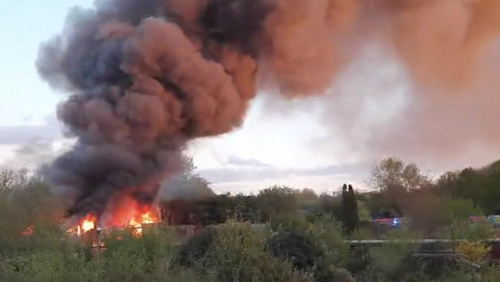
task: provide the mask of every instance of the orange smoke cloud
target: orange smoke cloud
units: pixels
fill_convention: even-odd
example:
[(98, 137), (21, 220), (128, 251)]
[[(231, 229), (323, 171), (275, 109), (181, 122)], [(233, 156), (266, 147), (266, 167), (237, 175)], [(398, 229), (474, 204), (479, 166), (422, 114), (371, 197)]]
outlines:
[(477, 74), (477, 70), (481, 58), (496, 39), (500, 31), (500, 2), (495, 0), (462, 1), (450, 0), (411, 0), (409, 1), (390, 1), (387, 8), (389, 10), (393, 43), (401, 57), (409, 67), (418, 84), (428, 87), (445, 87), (459, 90), (472, 82)]

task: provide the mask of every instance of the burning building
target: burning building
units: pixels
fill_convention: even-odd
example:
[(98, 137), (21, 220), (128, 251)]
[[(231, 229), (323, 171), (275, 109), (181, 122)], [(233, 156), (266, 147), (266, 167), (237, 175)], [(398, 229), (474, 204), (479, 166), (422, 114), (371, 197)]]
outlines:
[(102, 217), (91, 213), (71, 224), (67, 231), (68, 233), (80, 236), (90, 231), (102, 230), (102, 226), (110, 228), (126, 228), (131, 229), (132, 233), (137, 236), (142, 236), (143, 226), (158, 223), (161, 221), (161, 216), (159, 208), (153, 204), (140, 204), (131, 198), (122, 198), (120, 201), (120, 205), (116, 207), (111, 206), (114, 210), (108, 210), (104, 212)]

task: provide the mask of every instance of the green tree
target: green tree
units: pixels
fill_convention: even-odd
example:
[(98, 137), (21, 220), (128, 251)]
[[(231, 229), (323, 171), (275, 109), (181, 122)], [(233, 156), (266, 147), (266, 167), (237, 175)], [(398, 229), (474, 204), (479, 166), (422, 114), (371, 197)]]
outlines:
[(359, 219), (360, 222), (369, 222), (371, 219), (372, 218), (369, 210), (366, 206), (365, 202), (360, 200), (357, 200), (358, 211)]
[(318, 214), (326, 214), (332, 216), (338, 220), (340, 221), (342, 217), (342, 208), (341, 201), (342, 203), (341, 197), (325, 193), (322, 193), (319, 197), (319, 202), (315, 212)]
[(500, 160), (486, 167), (485, 174), (487, 179), (484, 184), (481, 190), (480, 188), (481, 194), (479, 200), (479, 205), (484, 212), (488, 214), (494, 214), (500, 212)]
[(197, 167), (195, 165), (192, 157), (185, 155), (182, 174), (175, 177), (169, 178), (164, 181), (160, 192), (160, 197), (162, 200), (183, 199), (201, 199), (215, 196), (215, 194), (210, 187), (210, 183), (196, 172)]
[(297, 213), (299, 210), (299, 203), (297, 195), (296, 190), (289, 187), (283, 186), (274, 186), (260, 191), (257, 197), (261, 214), (261, 220), (266, 221), (270, 220), (280, 214), (284, 214)]
[(240, 221), (260, 222), (260, 209), (258, 198), (252, 195), (237, 194), (237, 195), (233, 197), (234, 203), (234, 211), (233, 215)]
[(353, 187), (349, 183), (348, 187), (345, 183), (342, 188), (342, 200), (341, 204), (342, 216), (341, 218), (346, 234), (350, 234), (356, 230), (359, 225), (359, 218), (357, 202)]
[(298, 191), (297, 192), (297, 196), (301, 206), (305, 207), (313, 205), (316, 205), (319, 198), (317, 194), (314, 191), (314, 190), (307, 188), (302, 189), (304, 190)]
[(388, 158), (383, 160), (374, 167), (368, 180), (372, 187), (381, 191), (397, 188), (401, 188), (407, 191), (425, 186), (430, 184), (431, 180), (429, 176), (421, 171), (419, 167), (414, 163), (405, 163), (401, 160), (397, 158)]
[(431, 183), (431, 178), (420, 170), (415, 163), (405, 163), (401, 160), (397, 158), (389, 158), (383, 160), (374, 167), (368, 180), (372, 187), (379, 190), (383, 195), (385, 202), (385, 210), (398, 216), (402, 216), (405, 203), (407, 199), (407, 194), (409, 191), (429, 186)]
[(479, 169), (467, 168), (457, 172), (447, 172), (440, 177), (436, 184), (436, 190), (440, 192), (449, 195), (454, 198), (471, 199), (475, 206), (487, 214), (492, 214), (500, 210), (500, 188), (500, 160), (485, 167)]

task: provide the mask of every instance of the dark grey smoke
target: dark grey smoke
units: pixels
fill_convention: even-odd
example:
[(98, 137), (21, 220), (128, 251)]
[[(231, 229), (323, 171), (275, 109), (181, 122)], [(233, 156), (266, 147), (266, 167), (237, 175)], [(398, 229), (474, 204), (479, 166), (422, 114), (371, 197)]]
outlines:
[(255, 95), (256, 53), (255, 44), (262, 22), (269, 10), (264, 1), (235, 0), (231, 1), (183, 1), (104, 0), (96, 2), (95, 9), (74, 8), (69, 14), (64, 31), (61, 35), (42, 45), (37, 63), (39, 73), (54, 88), (63, 90), (71, 94), (68, 100), (58, 106), (57, 116), (79, 140), (72, 150), (61, 156), (52, 164), (43, 168), (44, 175), (71, 201), (67, 216), (80, 216), (90, 212), (101, 214), (112, 199), (126, 195), (147, 203), (154, 201), (158, 193), (160, 181), (178, 173), (182, 167), (182, 151), (189, 140), (198, 137), (215, 135), (227, 132), (240, 125), (249, 101)]
[(166, 201), (170, 200), (179, 199), (193, 200), (202, 199), (216, 195), (211, 188), (209, 183), (204, 179), (197, 175), (193, 175), (188, 178), (181, 176), (177, 176), (169, 178), (164, 182), (162, 183), (161, 188), (159, 194), (159, 198)]

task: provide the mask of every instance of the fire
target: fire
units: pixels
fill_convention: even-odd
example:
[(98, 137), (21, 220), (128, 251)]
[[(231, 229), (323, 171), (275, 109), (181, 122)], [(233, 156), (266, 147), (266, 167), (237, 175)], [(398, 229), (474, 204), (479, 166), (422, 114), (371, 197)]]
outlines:
[[(151, 205), (142, 205), (133, 199), (131, 198), (125, 197), (116, 202), (106, 210), (102, 219), (99, 219), (99, 223), (106, 227), (123, 228), (128, 228), (132, 229), (132, 234), (136, 236), (141, 236), (143, 231), (143, 225), (148, 224), (156, 223), (160, 221), (160, 214), (158, 208)], [(98, 224), (98, 220), (96, 216), (88, 215), (83, 219), (82, 219), (76, 227), (68, 229), (68, 232), (79, 236), (97, 228)]]
[(160, 221), (159, 214), (155, 209), (149, 206), (138, 207), (136, 204), (136, 208), (133, 211), (134, 215), (128, 222), (128, 226), (133, 228), (132, 233), (137, 236), (142, 235), (142, 229), (143, 225), (148, 224), (152, 224)]
[[(79, 237), (93, 230), (97, 230), (99, 225), (115, 228), (130, 228), (133, 235), (138, 237), (142, 235), (143, 231), (143, 225), (160, 222), (160, 213), (157, 206), (141, 204), (129, 197), (124, 197), (117, 201), (104, 212), (103, 218), (99, 218), (93, 214), (88, 214), (77, 223), (65, 231), (68, 233)], [(34, 228), (31, 224), (22, 233), (23, 236), (28, 236), (33, 234)]]
[(28, 236), (32, 235), (34, 231), (34, 227), (33, 225), (29, 225), (22, 233), (23, 236)]
[(90, 220), (84, 220), (84, 221), (81, 226), (84, 233), (85, 232), (86, 232), (95, 228), (95, 220), (94, 222), (91, 218)]
[(89, 214), (83, 218), (77, 225), (68, 229), (67, 230), (68, 233), (73, 234), (80, 236), (90, 231), (95, 229), (97, 225), (96, 223), (97, 221), (97, 217), (91, 214)]

